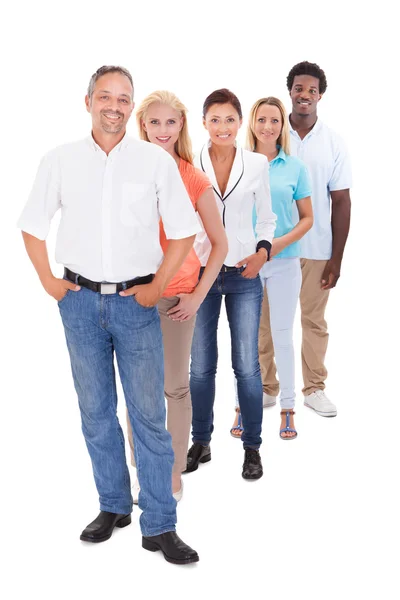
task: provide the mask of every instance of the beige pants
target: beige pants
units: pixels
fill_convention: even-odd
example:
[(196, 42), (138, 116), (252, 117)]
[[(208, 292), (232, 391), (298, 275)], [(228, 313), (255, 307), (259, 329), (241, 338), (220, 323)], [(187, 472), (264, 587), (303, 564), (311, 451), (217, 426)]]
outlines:
[[(164, 389), (167, 402), (167, 428), (172, 437), (172, 443), (175, 459), (173, 473), (182, 473), (186, 468), (188, 446), (192, 416), (192, 409), (189, 385), (189, 363), (196, 316), (195, 314), (190, 320), (182, 322), (173, 321), (167, 316), (167, 311), (178, 303), (179, 298), (175, 296), (161, 299), (158, 305), (160, 317), (164, 348)], [(129, 419), (127, 414), (128, 437), (131, 451), (131, 464), (135, 466), (132, 430)]]
[[(308, 395), (319, 389), (324, 389), (327, 372), (324, 363), (328, 342), (327, 324), (324, 317), (325, 310), (329, 295), (329, 290), (321, 290), (321, 277), (327, 261), (319, 260), (301, 259), (302, 281), (300, 296), (302, 335), (302, 367), (304, 387), (303, 394)], [(276, 370), (272, 337), (271, 336), (268, 298), (265, 290), (264, 296), (259, 334), (259, 356), (263, 386), (263, 390), (266, 394), (277, 396), (279, 392), (279, 383), (276, 377)]]

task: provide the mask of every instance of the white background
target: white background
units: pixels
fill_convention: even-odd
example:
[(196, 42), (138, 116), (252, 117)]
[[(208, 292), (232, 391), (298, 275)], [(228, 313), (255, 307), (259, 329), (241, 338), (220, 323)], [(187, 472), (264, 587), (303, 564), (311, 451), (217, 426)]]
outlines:
[[(1, 459), (2, 466), (1, 589), (3, 599), (146, 598), (289, 597), (313, 599), (393, 597), (398, 549), (398, 419), (399, 415), (398, 356), (398, 242), (398, 65), (395, 61), (397, 31), (392, 3), (247, 2), (210, 2), (51, 2), (19, 3), (1, 14), (1, 188), (2, 384)], [(103, 64), (122, 64), (133, 72), (136, 103), (155, 89), (169, 89), (179, 95), (189, 109), (189, 124), (195, 150), (207, 139), (201, 123), (202, 100), (217, 87), (229, 87), (241, 98), (245, 116), (258, 96), (277, 95), (291, 108), (285, 84), (288, 70), (301, 59), (318, 63), (326, 72), (329, 87), (319, 106), (319, 117), (343, 135), (351, 152), (354, 175), (352, 226), (339, 285), (331, 294), (327, 313), (331, 335), (327, 361), (329, 371), (328, 394), (338, 406), (338, 418), (325, 420), (302, 406), (300, 362), (297, 371), (297, 440), (287, 445), (278, 438), (279, 407), (265, 411), (262, 453), (265, 477), (252, 484), (241, 479), (242, 448), (228, 433), (234, 414), (227, 325), (222, 314), (212, 462), (184, 478), (185, 491), (178, 513), (178, 533), (200, 553), (200, 563), (185, 568), (170, 565), (157, 555), (142, 550), (136, 507), (131, 527), (116, 531), (108, 543), (92, 545), (79, 542), (79, 533), (97, 514), (98, 501), (83, 437), (62, 326), (54, 299), (46, 296), (27, 257), (15, 223), (27, 197), (41, 156), (52, 147), (87, 135), (91, 124), (83, 102), (90, 75)], [(50, 256), (54, 254), (55, 226), (48, 240)], [(299, 328), (296, 324), (296, 347), (299, 360)], [(119, 412), (123, 424), (124, 404), (121, 395)], [(134, 116), (128, 131), (136, 136)]]

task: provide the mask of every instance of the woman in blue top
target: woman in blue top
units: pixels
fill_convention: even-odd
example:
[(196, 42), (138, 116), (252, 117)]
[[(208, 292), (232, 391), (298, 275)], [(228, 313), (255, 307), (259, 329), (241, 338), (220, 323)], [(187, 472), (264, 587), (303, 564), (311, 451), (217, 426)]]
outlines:
[[(299, 241), (313, 225), (313, 218), (310, 181), (304, 163), (296, 157), (290, 156), (290, 139), (288, 119), (284, 106), (279, 99), (271, 97), (259, 99), (251, 109), (247, 134), (247, 146), (249, 150), (265, 155), (269, 162), (270, 186), (273, 212), (277, 215), (276, 229), (271, 251), (272, 261), (265, 264), (260, 271), (260, 276), (264, 290), (263, 308), (260, 331), (263, 329), (263, 321), (269, 312), (276, 364), (280, 383), (281, 422), (280, 437), (286, 440), (294, 439), (297, 435), (294, 424), (295, 384), (293, 337), (293, 324), (301, 283), (301, 274), (299, 254)], [(242, 428), (240, 410), (237, 403), (237, 415), (231, 432), (234, 437), (241, 437)], [(263, 406), (271, 406), (276, 403), (275, 398), (263, 393)], [(295, 202), (300, 221), (294, 226), (292, 215)], [(263, 350), (262, 335), (259, 336), (259, 353)]]

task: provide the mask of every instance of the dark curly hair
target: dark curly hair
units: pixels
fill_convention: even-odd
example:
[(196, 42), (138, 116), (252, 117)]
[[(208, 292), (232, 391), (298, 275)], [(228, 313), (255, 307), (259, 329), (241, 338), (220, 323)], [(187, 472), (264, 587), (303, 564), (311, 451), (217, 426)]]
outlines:
[(308, 62), (309, 61), (304, 61), (295, 65), (290, 71), (287, 77), (287, 87), (290, 93), (293, 86), (294, 78), (301, 75), (309, 75), (318, 79), (319, 81), (319, 93), (324, 94), (327, 88), (327, 82), (326, 77), (324, 72), (317, 64)]

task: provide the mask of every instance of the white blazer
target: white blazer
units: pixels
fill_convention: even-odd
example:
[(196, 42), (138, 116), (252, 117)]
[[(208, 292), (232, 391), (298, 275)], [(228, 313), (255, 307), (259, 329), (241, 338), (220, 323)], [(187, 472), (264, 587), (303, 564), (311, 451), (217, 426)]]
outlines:
[[(269, 179), (269, 164), (267, 158), (260, 154), (251, 152), (238, 147), (225, 192), (223, 196), (220, 191), (209, 154), (210, 140), (195, 158), (195, 166), (204, 171), (212, 183), (215, 196), (228, 239), (228, 252), (224, 264), (228, 266), (233, 266), (246, 257), (256, 252), (257, 243), (263, 240), (271, 243), (275, 229), (276, 215), (272, 212)], [(194, 247), (202, 266), (206, 265), (211, 249), (211, 245), (204, 230), (196, 236)], [(253, 220), (253, 212), (255, 206), (257, 219), (254, 233)]]

